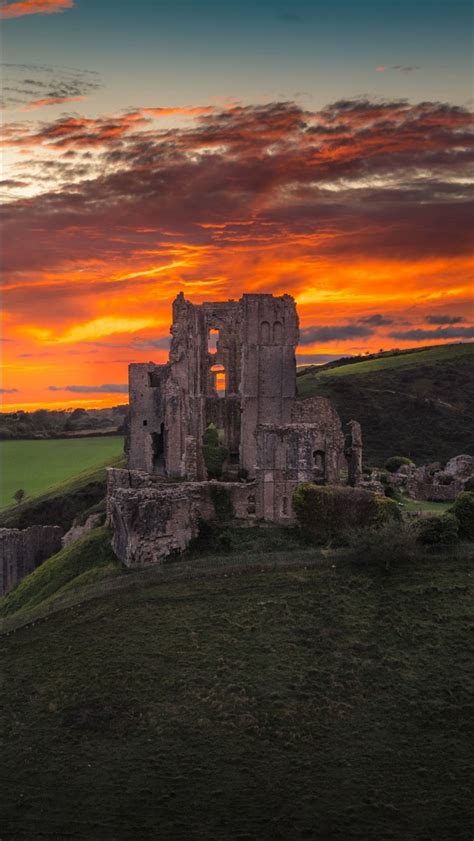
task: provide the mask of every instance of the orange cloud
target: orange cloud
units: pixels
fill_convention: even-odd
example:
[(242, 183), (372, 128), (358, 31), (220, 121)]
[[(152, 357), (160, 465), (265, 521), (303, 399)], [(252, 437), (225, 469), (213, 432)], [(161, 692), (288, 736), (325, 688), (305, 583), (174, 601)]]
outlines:
[(24, 106), (22, 110), (30, 110), (48, 106), (58, 105), (73, 102), (85, 101), (88, 98), (85, 96), (60, 96), (56, 97), (49, 97), (33, 100)]
[(0, 6), (0, 17), (6, 19), (35, 14), (52, 14), (61, 12), (74, 6), (74, 0), (20, 0), (17, 2), (3, 2)]
[[(98, 392), (104, 383), (125, 383), (128, 361), (166, 361), (171, 302), (179, 289), (196, 302), (235, 298), (247, 291), (293, 294), (297, 300), (304, 340), (300, 352), (305, 359), (430, 343), (427, 314), (455, 327), (460, 340), (470, 338), (472, 325), (468, 318), (472, 282), (471, 201), (466, 173), (474, 155), (468, 111), (445, 103), (372, 102), (364, 99), (335, 102), (315, 113), (291, 103), (195, 109), (192, 123), (174, 129), (161, 123), (162, 109), (141, 109), (117, 116), (69, 117), (24, 127), (10, 126), (5, 139), (30, 155), (20, 171), (33, 184), (37, 179), (37, 194), (4, 205), (3, 302), (6, 315), (5, 388), (17, 388), (5, 400), (49, 403), (51, 383), (87, 383)], [(455, 341), (452, 327), (433, 336), (434, 341)], [(102, 395), (101, 406), (119, 401), (112, 395)], [(168, 111), (186, 115), (192, 109), (176, 108)]]

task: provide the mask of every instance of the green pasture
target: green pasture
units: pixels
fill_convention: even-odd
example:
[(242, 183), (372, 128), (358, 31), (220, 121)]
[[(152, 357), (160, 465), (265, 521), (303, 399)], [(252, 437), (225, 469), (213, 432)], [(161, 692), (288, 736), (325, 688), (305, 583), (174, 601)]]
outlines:
[[(388, 356), (383, 356), (379, 358), (352, 363), (338, 367), (324, 369), (318, 372), (313, 369), (311, 373), (315, 373), (319, 377), (344, 377), (359, 374), (369, 374), (388, 370), (408, 368), (415, 366), (443, 364), (448, 362), (471, 358), (474, 359), (474, 343), (466, 343), (457, 345), (437, 346), (411, 353)], [(306, 376), (302, 372), (299, 376)]]
[(123, 451), (123, 438), (118, 436), (103, 436), (72, 439), (25, 440), (0, 441), (0, 509), (14, 504), (13, 494), (21, 487), (26, 493), (26, 499), (35, 497), (50, 490), (55, 486), (94, 468), (99, 468), (120, 456)]

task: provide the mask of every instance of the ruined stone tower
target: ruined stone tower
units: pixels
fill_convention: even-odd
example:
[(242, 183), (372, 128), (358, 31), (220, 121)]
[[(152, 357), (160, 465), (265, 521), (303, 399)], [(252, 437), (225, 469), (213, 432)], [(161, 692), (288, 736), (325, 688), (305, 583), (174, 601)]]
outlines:
[[(191, 304), (180, 292), (173, 304), (172, 340), (167, 364), (133, 364), (129, 366), (130, 426), (126, 449), (128, 470), (108, 469), (108, 517), (114, 528), (113, 545), (117, 555), (129, 566), (158, 562), (173, 550), (183, 550), (197, 533), (199, 520), (213, 519), (216, 485), (227, 497), (236, 521), (245, 526), (260, 521), (290, 525), (294, 520), (291, 497), (300, 482), (357, 484), (361, 474), (362, 443), (360, 425), (352, 420), (344, 437), (339, 416), (328, 400), (319, 396), (296, 401), (296, 370), (295, 351), (298, 341), (298, 318), (294, 300), (290, 295), (246, 294), (238, 301)], [(203, 436), (210, 423), (219, 431), (227, 454), (223, 482), (209, 481), (203, 455)]]
[(169, 478), (206, 479), (206, 474), (201, 452), (202, 435), (210, 422), (224, 431), (224, 442), (229, 452), (229, 465), (245, 470), (250, 478), (256, 475), (256, 428), (261, 423), (288, 424), (296, 394), (296, 376), (295, 350), (298, 340), (298, 320), (294, 301), (290, 296), (246, 295), (239, 301), (193, 305), (180, 292), (173, 305), (172, 340), (168, 364), (134, 364), (130, 366), (130, 396), (131, 420), (128, 462), (130, 468), (161, 474)]

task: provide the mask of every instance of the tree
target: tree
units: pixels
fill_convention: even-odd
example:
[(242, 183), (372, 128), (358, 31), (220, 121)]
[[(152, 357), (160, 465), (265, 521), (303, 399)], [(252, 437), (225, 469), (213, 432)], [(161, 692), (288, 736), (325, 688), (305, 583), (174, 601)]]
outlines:
[(23, 500), (25, 496), (25, 492), (24, 490), (20, 488), (14, 493), (13, 497), (16, 501), (19, 505)]

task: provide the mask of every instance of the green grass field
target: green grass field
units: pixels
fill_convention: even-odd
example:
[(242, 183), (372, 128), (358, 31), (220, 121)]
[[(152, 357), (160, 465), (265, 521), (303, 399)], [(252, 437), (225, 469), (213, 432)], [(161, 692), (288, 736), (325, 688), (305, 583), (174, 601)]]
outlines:
[[(310, 546), (297, 548), (278, 530), (248, 530), (236, 552), (221, 558), (218, 574), (172, 581), (181, 565), (172, 563), (152, 572), (124, 573), (117, 567), (106, 544), (106, 532), (100, 530), (44, 564), (8, 600), (10, 612), (47, 604), (56, 585), (63, 594), (62, 610), (2, 636), (0, 671), (3, 677), (1, 840), (68, 839), (75, 841), (281, 841), (309, 839), (337, 841), (472, 841), (472, 796), (469, 784), (471, 711), (469, 695), (472, 678), (469, 621), (472, 584), (466, 559), (449, 555), (395, 568), (388, 575), (320, 560), (313, 565)], [(247, 567), (265, 558), (285, 559), (300, 557), (301, 566), (252, 571)], [(63, 601), (82, 582), (91, 585), (95, 557), (97, 597), (87, 600), (77, 593), (75, 605)], [(248, 571), (232, 572), (231, 564), (239, 559)], [(202, 567), (217, 560), (203, 556), (194, 560)]]
[[(321, 377), (337, 377), (352, 376), (358, 374), (367, 374), (395, 369), (401, 369), (428, 364), (433, 365), (443, 364), (452, 360), (469, 359), (474, 363), (474, 342), (455, 345), (437, 346), (410, 353), (390, 356), (389, 355), (378, 358), (321, 370), (317, 375)], [(299, 376), (305, 376), (302, 372)]]
[(87, 471), (111, 462), (123, 453), (123, 437), (108, 436), (75, 439), (0, 441), (0, 460), (1, 470), (0, 493), (0, 509), (14, 504), (13, 495), (17, 489), (24, 488), (27, 498), (34, 498), (58, 485)]

